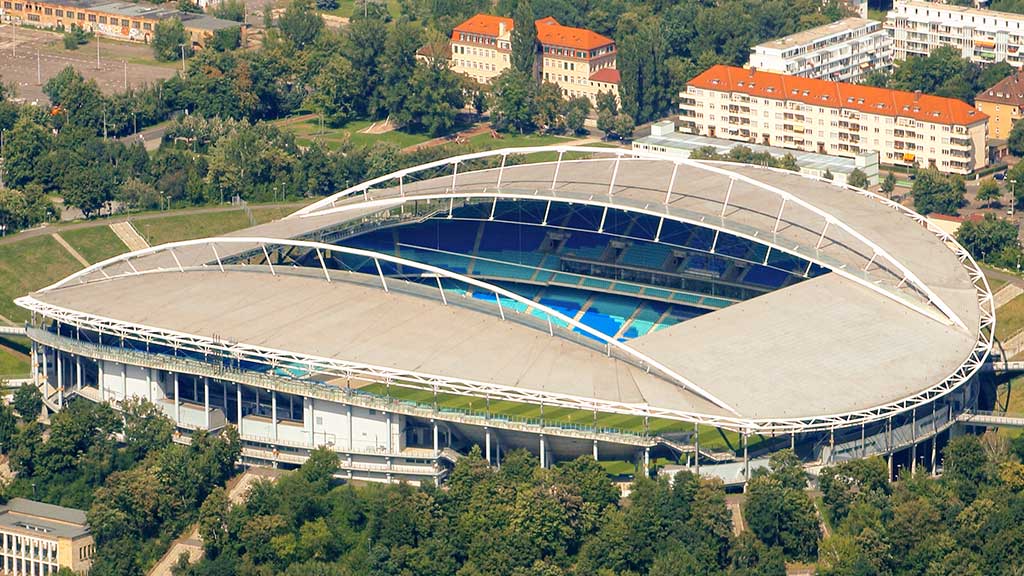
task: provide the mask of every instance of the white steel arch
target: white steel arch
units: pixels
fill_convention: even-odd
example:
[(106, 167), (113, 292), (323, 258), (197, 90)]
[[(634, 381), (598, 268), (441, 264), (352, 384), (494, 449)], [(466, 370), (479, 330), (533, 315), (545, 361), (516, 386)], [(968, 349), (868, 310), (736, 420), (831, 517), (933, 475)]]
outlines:
[[(615, 182), (619, 163), (623, 158), (661, 161), (675, 164), (663, 205), (668, 206), (678, 166), (685, 166), (727, 177), (733, 181), (740, 181), (779, 198), (780, 202), (776, 226), (781, 221), (787, 205), (792, 204), (810, 212), (822, 220), (822, 239), (832, 227), (841, 230), (868, 248), (873, 255), (871, 261), (882, 259), (902, 274), (901, 284), (906, 283), (913, 286), (927, 298), (927, 303), (938, 309), (941, 315), (931, 314), (923, 307), (913, 305), (890, 291), (837, 266), (821, 261), (817, 263), (858, 283), (928, 316), (967, 331), (967, 326), (943, 299), (911, 270), (877, 243), (829, 212), (787, 191), (722, 167), (724, 163), (712, 163), (668, 157), (662, 154), (643, 151), (574, 146), (544, 146), (511, 148), (465, 154), (404, 169), (360, 183), (316, 202), (293, 213), (289, 218), (328, 214), (341, 211), (346, 208), (337, 206), (338, 201), (352, 195), (362, 193), (365, 200), (369, 188), (398, 180), (398, 198), (405, 198), (404, 183), (406, 177), (421, 172), (452, 165), (451, 185), (445, 192), (433, 195), (416, 195), (418, 199), (467, 197), (469, 193), (457, 189), (458, 167), (462, 162), (500, 156), (502, 171), (509, 156), (548, 152), (555, 152), (559, 154), (555, 172), (556, 182), (563, 155), (568, 152), (615, 156), (616, 162), (607, 196), (613, 199)], [(797, 254), (782, 245), (762, 237), (750, 239), (806, 259), (806, 254)], [(501, 176), (499, 171), (498, 185), (494, 190), (473, 193), (490, 197), (514, 197), (500, 191)], [(559, 200), (553, 193), (541, 197), (537, 192), (531, 199)], [(593, 199), (589, 203), (601, 206), (612, 205), (605, 200)], [(723, 203), (722, 215), (724, 219), (729, 199), (728, 193)], [(648, 212), (654, 215), (672, 217), (664, 213)], [(615, 205), (617, 209), (631, 210), (631, 208)], [(714, 227), (711, 223), (705, 222), (701, 226)]]

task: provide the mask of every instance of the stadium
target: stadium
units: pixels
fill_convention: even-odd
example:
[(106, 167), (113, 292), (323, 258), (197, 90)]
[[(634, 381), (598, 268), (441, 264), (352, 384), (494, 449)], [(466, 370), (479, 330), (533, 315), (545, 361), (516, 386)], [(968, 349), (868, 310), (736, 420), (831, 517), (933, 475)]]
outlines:
[(287, 218), (220, 237), (165, 244), (111, 258), (15, 301), (33, 314), (26, 331), (33, 343), (33, 378), (54, 410), (74, 396), (115, 404), (136, 395), (159, 404), (177, 425), (176, 441), (187, 442), (193, 430), (238, 427), (246, 463), (294, 468), (318, 445), (338, 451), (344, 477), (375, 481), (442, 482), (453, 463), (475, 445), (492, 464), (512, 448), (527, 448), (546, 466), (587, 453), (604, 462), (631, 462), (639, 471), (656, 462), (689, 466), (739, 486), (772, 451), (792, 447), (810, 467), (872, 455), (887, 456), (891, 468), (933, 466), (959, 415), (979, 401), (979, 375), (991, 351), (995, 319), (992, 293), (974, 260), (953, 238), (903, 206), (869, 192), (785, 171), (746, 165), (680, 160), (637, 151), (569, 146), (505, 149), (458, 156), (384, 175), (310, 204)]

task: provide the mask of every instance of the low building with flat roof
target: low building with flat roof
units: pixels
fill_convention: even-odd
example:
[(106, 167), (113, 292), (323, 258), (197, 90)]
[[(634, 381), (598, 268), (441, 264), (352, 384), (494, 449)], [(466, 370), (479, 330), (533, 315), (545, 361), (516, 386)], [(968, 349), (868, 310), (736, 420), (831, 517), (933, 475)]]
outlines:
[(189, 13), (144, 2), (133, 2), (113, 0), (50, 0), (34, 1), (3, 0), (0, 13), (4, 22), (29, 25), (42, 28), (65, 29), (75, 25), (88, 32), (114, 39), (149, 43), (152, 39), (156, 24), (163, 20), (175, 18), (180, 19), (193, 49), (203, 49), (215, 32), (222, 29), (239, 28), (244, 40), (245, 27), (241, 23), (217, 18), (204, 14)]
[(88, 574), (95, 551), (95, 545), (84, 511), (21, 498), (13, 498), (7, 504), (0, 506), (0, 572), (14, 576), (55, 574), (60, 568), (66, 567), (77, 573)]
[(878, 153), (874, 151), (866, 151), (853, 158), (833, 156), (748, 143), (677, 132), (672, 121), (664, 121), (652, 125), (651, 135), (633, 140), (633, 149), (667, 154), (687, 158), (697, 149), (713, 147), (718, 155), (726, 155), (737, 146), (745, 146), (755, 153), (768, 153), (777, 159), (789, 154), (795, 157), (801, 173), (823, 178), (827, 173), (833, 174), (833, 181), (841, 185), (845, 184), (850, 173), (855, 169), (860, 169), (868, 178), (870, 184), (875, 185), (879, 184), (879, 170)]

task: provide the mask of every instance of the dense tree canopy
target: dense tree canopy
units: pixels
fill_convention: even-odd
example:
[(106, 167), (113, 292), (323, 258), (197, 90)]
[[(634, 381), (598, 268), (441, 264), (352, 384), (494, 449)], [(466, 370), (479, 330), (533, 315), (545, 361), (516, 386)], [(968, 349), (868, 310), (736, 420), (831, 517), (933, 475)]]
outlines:
[(960, 176), (943, 174), (933, 167), (917, 172), (911, 191), (914, 199), (914, 207), (920, 213), (925, 214), (936, 213), (950, 215), (956, 215), (960, 207), (965, 204), (965, 184)]

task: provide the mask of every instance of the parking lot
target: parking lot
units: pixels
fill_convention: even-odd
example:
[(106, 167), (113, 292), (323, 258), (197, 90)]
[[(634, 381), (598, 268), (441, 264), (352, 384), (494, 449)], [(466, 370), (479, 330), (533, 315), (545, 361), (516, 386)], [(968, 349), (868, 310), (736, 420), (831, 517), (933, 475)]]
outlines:
[(179, 69), (175, 63), (159, 63), (153, 60), (152, 49), (149, 45), (120, 42), (103, 38), (99, 39), (99, 68), (97, 68), (97, 39), (93, 40), (75, 50), (65, 50), (60, 33), (11, 26), (3, 23), (0, 27), (0, 81), (14, 85), (16, 97), (29, 102), (47, 103), (47, 99), (42, 91), (42, 84), (68, 66), (72, 66), (88, 79), (95, 79), (101, 90), (107, 94), (125, 90), (125, 85), (138, 86), (171, 76)]

